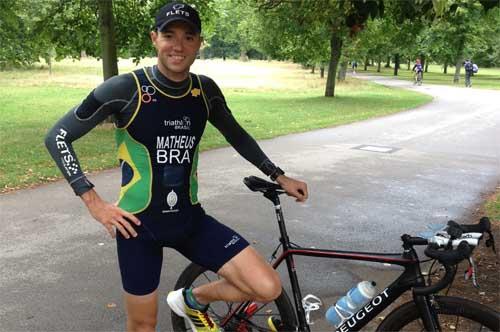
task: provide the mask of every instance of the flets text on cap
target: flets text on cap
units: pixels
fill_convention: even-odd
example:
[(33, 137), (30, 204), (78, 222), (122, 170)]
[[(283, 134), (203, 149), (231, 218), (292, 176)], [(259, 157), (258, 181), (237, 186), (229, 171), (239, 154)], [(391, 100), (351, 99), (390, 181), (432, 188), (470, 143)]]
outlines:
[(156, 14), (155, 29), (161, 31), (169, 24), (176, 21), (182, 21), (187, 23), (190, 25), (199, 33), (201, 32), (201, 21), (198, 12), (192, 7), (187, 4), (179, 2), (173, 2), (175, 3), (170, 3), (162, 7)]

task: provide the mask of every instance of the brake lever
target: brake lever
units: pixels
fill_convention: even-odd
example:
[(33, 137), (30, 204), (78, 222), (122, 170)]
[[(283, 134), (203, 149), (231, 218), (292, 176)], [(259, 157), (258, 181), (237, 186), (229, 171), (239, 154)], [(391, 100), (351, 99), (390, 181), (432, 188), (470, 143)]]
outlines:
[(469, 263), (469, 267), (464, 273), (464, 278), (466, 281), (470, 279), (472, 280), (472, 283), (475, 288), (480, 288), (480, 287), (477, 281), (476, 271), (476, 267), (472, 257), (469, 257), (468, 259)]

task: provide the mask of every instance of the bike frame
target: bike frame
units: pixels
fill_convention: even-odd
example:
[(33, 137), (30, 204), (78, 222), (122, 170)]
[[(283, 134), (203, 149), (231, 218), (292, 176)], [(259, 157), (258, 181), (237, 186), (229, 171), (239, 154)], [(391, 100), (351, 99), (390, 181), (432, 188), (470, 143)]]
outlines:
[[(365, 261), (394, 264), (404, 267), (402, 274), (385, 289), (362, 308), (338, 327), (336, 331), (346, 332), (359, 330), (363, 327), (406, 291), (414, 287), (425, 287), (425, 281), (420, 269), (420, 264), (417, 254), (412, 246), (404, 246), (404, 253), (377, 253), (305, 248), (296, 246), (290, 243), (278, 195), (274, 193), (264, 195), (273, 202), (281, 236), (280, 241), (283, 250), (281, 254), (272, 264), (273, 268), (277, 269), (282, 262), (286, 262), (291, 285), (298, 322), (297, 330), (309, 332), (310, 330), (302, 304), (302, 296), (295, 267), (294, 256), (303, 256), (353, 260), (354, 261)], [(437, 319), (430, 303), (430, 296), (418, 296), (413, 294), (414, 300), (420, 312), (424, 326), (427, 331), (439, 330)]]

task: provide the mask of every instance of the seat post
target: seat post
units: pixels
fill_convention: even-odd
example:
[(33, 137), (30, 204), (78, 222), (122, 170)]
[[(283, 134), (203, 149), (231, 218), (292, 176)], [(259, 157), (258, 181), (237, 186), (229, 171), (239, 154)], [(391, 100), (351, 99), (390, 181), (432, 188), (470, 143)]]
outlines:
[(282, 208), (280, 203), (279, 194), (274, 191), (268, 191), (264, 193), (264, 196), (273, 202), (281, 237), (280, 238), (280, 242), (282, 243), (284, 251), (290, 249), (290, 243), (285, 224)]

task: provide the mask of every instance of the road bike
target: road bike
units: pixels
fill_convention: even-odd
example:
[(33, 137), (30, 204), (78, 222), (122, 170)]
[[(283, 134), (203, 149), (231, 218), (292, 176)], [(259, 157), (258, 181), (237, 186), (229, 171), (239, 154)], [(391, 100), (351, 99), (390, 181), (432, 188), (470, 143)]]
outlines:
[(422, 71), (417, 71), (415, 72), (415, 76), (414, 80), (415, 78), (414, 84), (420, 86), (422, 85), (422, 81), (423, 77)]
[[(407, 291), (411, 291), (413, 299), (392, 310), (378, 326), (377, 331), (499, 331), (500, 314), (493, 309), (468, 299), (438, 295), (439, 291), (452, 285), (459, 263), (467, 258), (470, 263), (469, 274), (475, 282), (476, 270), (471, 255), (473, 248), (477, 246), (484, 233), (489, 235), (485, 245), (494, 247), (494, 240), (490, 230), (490, 221), (485, 217), (476, 225), (460, 225), (450, 220), (445, 229), (439, 231), (429, 238), (417, 237), (405, 234), (401, 236), (403, 251), (399, 253), (380, 253), (308, 248), (298, 246), (290, 240), (287, 232), (279, 197), (285, 191), (278, 185), (253, 176), (244, 179), (244, 183), (250, 190), (261, 193), (273, 203), (280, 232), (280, 243), (271, 256), (270, 262), (275, 269), (283, 263), (286, 265), (290, 281), (293, 304), (284, 288), (279, 298), (270, 303), (259, 303), (255, 302), (233, 303), (216, 302), (211, 304), (208, 313), (224, 331), (274, 331), (276, 326), (278, 331), (310, 331), (308, 300), (303, 298), (296, 271), (294, 256), (320, 257), (331, 259), (385, 263), (402, 266), (405, 270), (394, 281), (358, 311), (337, 327), (336, 331), (358, 331)], [(183, 271), (174, 288), (193, 287), (218, 279), (217, 275), (193, 263)], [(433, 263), (427, 276), (422, 272), (420, 259), (414, 246), (426, 245), (425, 254), (442, 266), (438, 281), (431, 279)], [(187, 331), (189, 326), (183, 319), (172, 312), (172, 325), (174, 331)]]

